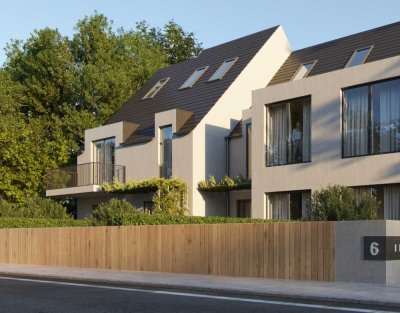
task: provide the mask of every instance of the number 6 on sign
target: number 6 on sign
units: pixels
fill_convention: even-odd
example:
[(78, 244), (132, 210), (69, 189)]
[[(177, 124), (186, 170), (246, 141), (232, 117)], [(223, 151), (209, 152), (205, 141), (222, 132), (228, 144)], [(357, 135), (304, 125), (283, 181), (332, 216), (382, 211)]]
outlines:
[(373, 256), (375, 256), (379, 254), (379, 244), (376, 242), (372, 242), (370, 245), (370, 254)]

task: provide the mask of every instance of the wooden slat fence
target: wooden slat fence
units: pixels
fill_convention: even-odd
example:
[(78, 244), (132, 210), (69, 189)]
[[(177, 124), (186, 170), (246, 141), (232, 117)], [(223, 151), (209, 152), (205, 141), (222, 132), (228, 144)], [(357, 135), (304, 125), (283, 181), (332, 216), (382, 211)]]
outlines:
[(333, 281), (335, 276), (334, 222), (300, 222), (293, 223), (187, 225), (139, 226), (105, 227), (9, 229), (0, 229), (0, 263), (10, 263), (57, 266), (97, 268), (139, 271), (148, 271), (258, 277), (283, 279)]

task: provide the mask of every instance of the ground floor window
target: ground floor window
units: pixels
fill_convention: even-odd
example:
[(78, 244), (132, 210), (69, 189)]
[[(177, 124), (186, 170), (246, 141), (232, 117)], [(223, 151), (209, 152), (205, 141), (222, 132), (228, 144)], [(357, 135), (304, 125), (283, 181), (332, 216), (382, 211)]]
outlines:
[(267, 213), (266, 215), (268, 219), (283, 220), (298, 220), (307, 216), (307, 212), (309, 205), (311, 197), (311, 191), (294, 191), (292, 192), (283, 192), (271, 193), (267, 194)]
[(400, 184), (392, 184), (390, 185), (364, 186), (360, 187), (354, 187), (354, 190), (356, 197), (360, 197), (363, 194), (367, 193), (374, 197), (379, 204), (378, 215), (378, 219), (400, 220)]
[(249, 199), (245, 199), (247, 200), (238, 200), (237, 203), (237, 217), (242, 218), (247, 218), (251, 217), (251, 200)]

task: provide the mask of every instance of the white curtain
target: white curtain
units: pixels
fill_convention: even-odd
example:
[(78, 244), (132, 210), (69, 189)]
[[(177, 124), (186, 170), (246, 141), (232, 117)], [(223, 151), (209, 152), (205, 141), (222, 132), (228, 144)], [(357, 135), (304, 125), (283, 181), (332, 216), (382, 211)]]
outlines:
[(380, 147), (379, 152), (382, 153), (400, 151), (400, 83), (397, 79), (396, 81), (392, 81), (378, 84), (373, 87), (373, 94), (378, 93), (379, 105), (379, 125), (376, 125), (379, 130)]
[(267, 215), (269, 219), (280, 220), (289, 220), (290, 218), (290, 193), (275, 193), (277, 194), (272, 194), (268, 195), (268, 210)]
[(344, 118), (344, 156), (351, 156), (364, 155), (368, 153), (368, 121), (369, 117), (368, 110), (368, 87), (361, 87), (345, 91), (344, 96), (345, 111)]
[(310, 122), (311, 114), (311, 106), (309, 102), (310, 101), (308, 101), (303, 104), (303, 138), (302, 142), (303, 146), (302, 151), (302, 161), (305, 162), (310, 161), (310, 144), (311, 140), (310, 135), (310, 130), (311, 120)]
[(390, 185), (384, 187), (384, 219), (395, 220), (399, 220), (400, 218), (400, 186), (398, 185)]
[(283, 105), (269, 106), (269, 119), (268, 132), (269, 136), (268, 141), (268, 165), (279, 165), (287, 163), (288, 151), (288, 144), (290, 140), (289, 136), (291, 127), (289, 114), (288, 103)]

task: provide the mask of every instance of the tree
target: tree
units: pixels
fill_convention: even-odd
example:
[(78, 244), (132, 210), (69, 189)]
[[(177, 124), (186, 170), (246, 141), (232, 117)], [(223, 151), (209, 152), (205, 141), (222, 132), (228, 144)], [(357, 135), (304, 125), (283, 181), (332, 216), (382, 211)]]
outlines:
[(6, 47), (7, 59), (4, 68), (0, 72), (0, 196), (18, 202), (24, 197), (42, 193), (45, 189), (45, 173), (47, 169), (59, 167), (73, 162), (83, 146), (84, 130), (104, 124), (117, 109), (148, 80), (153, 73), (164, 66), (190, 58), (198, 54), (201, 48), (193, 34), (185, 32), (180, 26), (171, 21), (164, 27), (164, 31), (148, 27), (144, 21), (141, 25), (146, 25), (146, 29), (138, 27), (128, 31), (121, 29), (114, 31), (112, 22), (103, 15), (96, 12), (92, 15), (86, 17), (76, 23), (75, 32), (72, 39), (61, 35), (57, 29), (46, 28), (34, 31), (26, 41), (14, 40)]
[(202, 45), (195, 37), (193, 32), (185, 32), (181, 26), (180, 26), (172, 20), (164, 25), (163, 32), (160, 28), (151, 27), (144, 21), (137, 23), (136, 30), (142, 37), (147, 38), (156, 45), (160, 45), (168, 58), (168, 63), (172, 65), (192, 58), (198, 56), (202, 50)]
[(25, 43), (19, 40), (15, 40), (10, 43), (6, 49), (7, 60), (5, 64), (5, 70), (11, 79), (21, 86), (23, 94), (23, 111), (27, 116), (32, 117), (55, 114), (58, 116), (63, 116), (63, 109), (64, 105), (69, 103), (73, 90), (73, 81), (75, 74), (75, 70), (73, 60), (73, 56), (70, 51), (68, 38), (64, 37), (56, 30), (46, 28), (42, 30), (35, 30)]
[(104, 123), (131, 95), (137, 91), (156, 70), (166, 65), (166, 59), (160, 47), (152, 45), (145, 39), (134, 33), (130, 33), (121, 29), (116, 32), (112, 31), (112, 24), (103, 14), (95, 14), (78, 22), (75, 28), (76, 32), (71, 44), (77, 70), (77, 75), (75, 83), (75, 97), (74, 101), (78, 107), (93, 114), (98, 124)]

